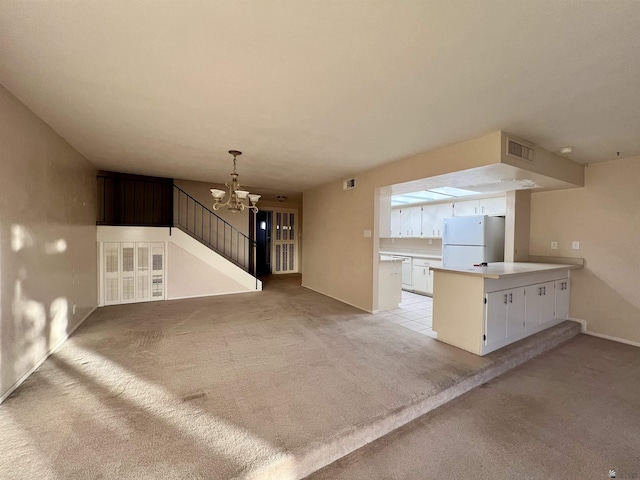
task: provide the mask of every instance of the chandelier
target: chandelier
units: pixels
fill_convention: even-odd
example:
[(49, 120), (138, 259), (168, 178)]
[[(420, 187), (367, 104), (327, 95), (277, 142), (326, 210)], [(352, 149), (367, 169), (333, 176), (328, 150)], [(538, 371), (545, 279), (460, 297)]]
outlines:
[[(225, 205), (233, 213), (243, 211), (246, 207), (257, 213), (258, 209), (256, 205), (261, 195), (251, 194), (247, 191), (241, 190), (241, 186), (238, 181), (238, 175), (236, 169), (236, 157), (243, 153), (234, 149), (228, 152), (233, 156), (233, 173), (231, 173), (231, 183), (225, 183), (229, 191), (229, 197), (226, 202), (222, 202), (223, 198), (227, 192), (223, 190), (215, 189), (210, 190), (214, 200), (213, 209), (217, 210)], [(250, 204), (245, 203), (248, 200)]]

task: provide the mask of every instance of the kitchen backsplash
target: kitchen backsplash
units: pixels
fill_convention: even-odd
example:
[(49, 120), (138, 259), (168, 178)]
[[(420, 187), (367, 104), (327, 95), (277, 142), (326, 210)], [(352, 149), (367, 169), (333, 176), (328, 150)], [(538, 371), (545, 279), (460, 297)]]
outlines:
[(418, 254), (435, 255), (440, 256), (442, 253), (442, 243), (441, 239), (431, 239), (432, 244), (429, 244), (429, 239), (411, 238), (380, 238), (379, 250), (382, 252), (391, 252), (410, 255), (411, 254)]

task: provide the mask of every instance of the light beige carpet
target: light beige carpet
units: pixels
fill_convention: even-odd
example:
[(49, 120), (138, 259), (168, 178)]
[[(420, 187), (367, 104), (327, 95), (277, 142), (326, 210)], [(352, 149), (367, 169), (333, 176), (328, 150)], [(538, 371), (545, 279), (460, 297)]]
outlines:
[(548, 352), (472, 391), (311, 476), (307, 480), (360, 480), (473, 479), (484, 480), (529, 479), (562, 479), (566, 480), (609, 479), (609, 469), (616, 471), (616, 478), (640, 479), (640, 348), (582, 335), (558, 348)]
[[(443, 402), (538, 352), (547, 337), (482, 358), (449, 346), (301, 287), (299, 275), (268, 280), (262, 293), (118, 306), (101, 308), (0, 407), (0, 479), (144, 479), (299, 478), (407, 422)], [(575, 325), (557, 329), (553, 335), (566, 339), (576, 334)]]

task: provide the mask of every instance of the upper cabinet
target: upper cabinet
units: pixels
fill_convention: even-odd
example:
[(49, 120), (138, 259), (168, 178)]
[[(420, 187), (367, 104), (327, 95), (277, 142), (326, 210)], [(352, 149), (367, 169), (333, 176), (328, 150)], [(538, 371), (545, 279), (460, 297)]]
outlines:
[(437, 238), (442, 237), (445, 218), (449, 218), (453, 216), (453, 203), (440, 203), (438, 204), (426, 205), (422, 207), (422, 237), (433, 237)]
[(421, 237), (421, 216), (422, 206), (413, 206), (411, 207), (402, 207), (400, 216), (401, 226), (401, 237)]
[[(441, 238), (444, 230), (444, 219), (456, 216), (485, 215), (506, 215), (506, 196), (470, 200), (464, 200), (453, 202), (433, 203), (420, 206), (407, 206), (391, 208), (390, 215), (385, 217), (385, 225), (381, 225), (381, 237), (406, 238)], [(387, 224), (390, 226), (387, 231)]]
[(390, 220), (390, 237), (401, 237), (401, 213), (400, 209), (391, 209)]
[(488, 215), (506, 215), (506, 197), (502, 196), (498, 197), (471, 200), (457, 201), (454, 203), (453, 214), (455, 216)]

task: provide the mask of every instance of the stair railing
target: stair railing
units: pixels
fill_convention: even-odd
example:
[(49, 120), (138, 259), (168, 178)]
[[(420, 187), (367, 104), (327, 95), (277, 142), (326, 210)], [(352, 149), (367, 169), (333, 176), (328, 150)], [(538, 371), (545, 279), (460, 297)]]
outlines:
[(249, 273), (255, 276), (255, 253), (256, 243), (208, 208), (179, 187), (174, 185), (174, 208), (173, 225), (188, 234)]

